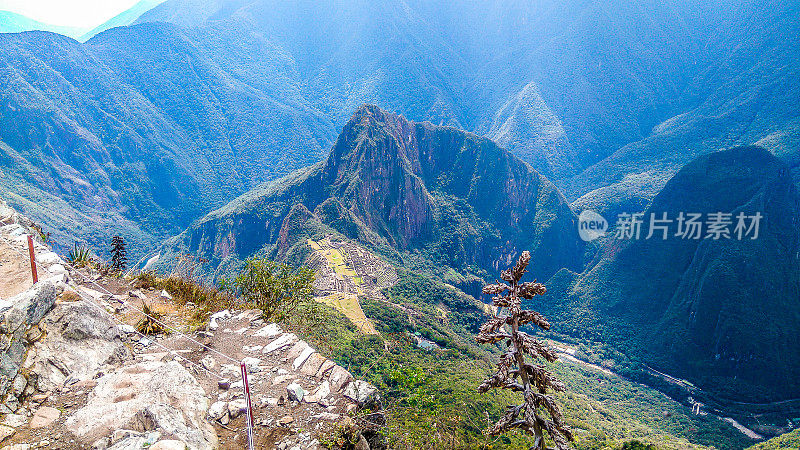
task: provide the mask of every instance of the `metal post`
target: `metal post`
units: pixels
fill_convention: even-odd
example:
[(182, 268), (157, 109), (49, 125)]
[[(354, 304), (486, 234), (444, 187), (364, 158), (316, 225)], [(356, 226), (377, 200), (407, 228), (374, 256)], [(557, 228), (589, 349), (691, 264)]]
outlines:
[(244, 362), (241, 362), (241, 370), (243, 385), (247, 408), (247, 424), (248, 446), (248, 450), (254, 450), (254, 438), (253, 433), (254, 427), (252, 411), (252, 404), (246, 366)]
[(35, 252), (32, 237), (33, 236), (29, 235), (27, 237), (29, 252), (33, 283), (36, 284), (38, 281), (38, 276), (36, 263), (35, 258)]

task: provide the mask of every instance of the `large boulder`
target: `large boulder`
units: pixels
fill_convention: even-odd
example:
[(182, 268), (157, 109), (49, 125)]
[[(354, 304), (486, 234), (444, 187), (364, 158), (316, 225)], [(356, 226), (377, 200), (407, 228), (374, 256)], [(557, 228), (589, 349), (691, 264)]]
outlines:
[(33, 364), (32, 371), (37, 377), (37, 388), (42, 391), (48, 391), (61, 387), (68, 378), (78, 381), (92, 379), (104, 365), (125, 361), (131, 353), (122, 341), (120, 332), (112, 316), (99, 306), (85, 301), (78, 302), (60, 303), (45, 317), (43, 322), (47, 330), (46, 337), (34, 345), (32, 358)]
[(56, 289), (52, 283), (44, 281), (35, 285), (29, 290), (6, 300), (0, 300), (0, 397), (5, 407), (0, 412), (7, 413), (16, 410), (19, 398), (23, 395), (28, 384), (28, 379), (20, 373), (20, 369), (25, 359), (32, 341), (39, 338), (41, 333), (36, 331), (42, 318), (54, 305), (57, 293)]
[(123, 367), (100, 378), (90, 394), (86, 405), (67, 418), (65, 425), (87, 444), (122, 429), (144, 432), (156, 431), (164, 435), (169, 435), (184, 441), (193, 449), (211, 449), (217, 447), (217, 437), (212, 427), (206, 420), (209, 403), (204, 391), (197, 381), (181, 364), (174, 362), (149, 361)]

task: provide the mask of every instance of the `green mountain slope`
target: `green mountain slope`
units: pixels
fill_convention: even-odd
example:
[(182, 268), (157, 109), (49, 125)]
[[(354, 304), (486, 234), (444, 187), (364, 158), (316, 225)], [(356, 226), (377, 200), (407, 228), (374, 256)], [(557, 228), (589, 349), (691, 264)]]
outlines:
[[(4, 86), (0, 99), (0, 189), (25, 197), (15, 204), (52, 230), (57, 241), (66, 244), (79, 237), (97, 244), (115, 232), (113, 222), (135, 224), (130, 237), (145, 247), (157, 236), (174, 235), (200, 215), (260, 183), (316, 161), (322, 156), (322, 145), (330, 141), (329, 123), (283, 82), (252, 87), (218, 65), (193, 43), (198, 37), (166, 24), (150, 24), (132, 28), (118, 28), (83, 44), (55, 34), (39, 32), (0, 35), (0, 84)], [(293, 77), (291, 62), (272, 54), (273, 71), (283, 74), (283, 80)], [(81, 218), (83, 229), (60, 227), (59, 214)], [(99, 217), (112, 219), (105, 224)]]
[[(764, 149), (753, 147), (740, 147), (703, 156), (690, 163), (671, 179), (645, 212), (645, 222), (653, 212), (659, 219), (664, 212), (675, 221), (679, 213), (709, 213), (728, 212), (733, 214), (732, 239), (683, 239), (674, 235), (677, 225), (673, 222), (668, 240), (662, 240), (660, 231), (651, 239), (645, 239), (647, 227), (640, 239), (619, 240), (611, 236), (600, 246), (589, 269), (578, 275), (560, 274), (555, 289), (562, 300), (556, 308), (570, 309), (570, 317), (561, 324), (563, 328), (595, 340), (613, 344), (624, 353), (639, 358), (659, 371), (688, 380), (720, 399), (744, 401), (767, 401), (799, 397), (800, 393), (796, 370), (800, 363), (800, 341), (792, 337), (800, 325), (800, 255), (800, 202), (788, 167)], [(738, 212), (763, 215), (758, 238), (737, 240), (734, 232)]]
[(582, 246), (575, 232), (576, 220), (565, 199), (547, 179), (487, 139), (452, 128), (412, 122), (373, 106), (364, 106), (353, 115), (334, 145), (327, 160), (253, 191), (208, 215), (177, 238), (173, 252), (189, 251), (209, 261), (209, 267), (229, 266), (259, 252), (285, 255), (306, 227), (324, 225), (349, 238), (356, 239), (399, 258), (423, 260), (455, 269), (462, 274), (452, 282), (465, 284), (470, 277), (482, 277), (502, 265), (523, 248), (530, 249), (534, 257), (533, 270), (542, 276), (550, 276), (562, 267), (579, 268)]

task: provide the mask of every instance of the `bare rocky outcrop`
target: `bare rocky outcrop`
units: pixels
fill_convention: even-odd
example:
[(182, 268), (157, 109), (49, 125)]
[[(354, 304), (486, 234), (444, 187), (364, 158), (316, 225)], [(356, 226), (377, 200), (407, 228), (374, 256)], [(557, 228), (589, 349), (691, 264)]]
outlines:
[[(123, 367), (100, 378), (89, 396), (88, 404), (66, 419), (66, 425), (80, 438), (87, 442), (95, 442), (111, 436), (107, 443), (122, 448), (141, 448), (141, 444), (158, 434), (152, 444), (160, 437), (167, 436), (174, 440), (180, 440), (193, 449), (211, 449), (217, 447), (217, 438), (213, 429), (205, 420), (209, 402), (203, 389), (192, 375), (178, 362), (149, 361)], [(120, 438), (118, 430), (131, 430), (126, 437)], [(113, 443), (115, 435), (118, 439)]]
[(46, 337), (34, 345), (32, 372), (36, 374), (39, 391), (51, 391), (65, 384), (92, 379), (105, 365), (123, 362), (130, 357), (130, 352), (124, 344), (115, 322), (109, 314), (98, 306), (85, 301), (60, 303), (43, 319), (43, 326), (48, 330)]
[(33, 288), (7, 300), (0, 300), (0, 366), (0, 395), (2, 395), (2, 404), (0, 412), (6, 414), (16, 412), (23, 395), (31, 393), (34, 379), (23, 366), (31, 344), (40, 338), (42, 333), (39, 323), (42, 318), (52, 307), (56, 299), (56, 288), (51, 282), (45, 281), (36, 284)]

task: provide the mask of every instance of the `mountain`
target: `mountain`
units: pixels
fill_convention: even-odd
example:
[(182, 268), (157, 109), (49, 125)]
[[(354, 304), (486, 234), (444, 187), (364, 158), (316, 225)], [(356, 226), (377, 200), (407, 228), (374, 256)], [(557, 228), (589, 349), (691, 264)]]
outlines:
[[(109, 29), (82, 45), (44, 34), (3, 35), (3, 82), (0, 96), (30, 105), (32, 121), (8, 111), (0, 138), (18, 163), (5, 170), (1, 189), (20, 195), (14, 205), (53, 228), (59, 241), (82, 239), (99, 242), (112, 233), (110, 224), (119, 223), (144, 248), (262, 182), (320, 160), (354, 110), (363, 103), (376, 103), (414, 120), (459, 127), (492, 138), (552, 180), (577, 207), (613, 212), (632, 207), (643, 209), (676, 171), (694, 157), (735, 145), (758, 143), (786, 161), (798, 176), (796, 87), (797, 43), (780, 37), (796, 34), (796, 2), (772, 0), (767, 8), (752, 0), (709, 2), (557, 1), (460, 2), (333, 0), (315, 1), (169, 0), (143, 13), (133, 25)], [(99, 180), (67, 162), (66, 153), (97, 162), (97, 154), (120, 146), (126, 155), (124, 183), (104, 181), (106, 169), (98, 170)], [(102, 191), (89, 197), (74, 195), (78, 187), (64, 188), (63, 173), (75, 170), (72, 176)], [(41, 169), (50, 144), (58, 155), (59, 175)], [(64, 218), (52, 212), (66, 209), (64, 214), (86, 224), (80, 232), (68, 232)], [(175, 161), (176, 171), (145, 169), (163, 159)], [(22, 146), (9, 142), (29, 134), (38, 137)], [(151, 3), (134, 7), (124, 18), (129, 19)], [(174, 193), (176, 176), (188, 191)], [(36, 89), (19, 87), (17, 77)], [(131, 151), (133, 141), (146, 151)], [(60, 139), (48, 138), (57, 129)]]
[(81, 28), (62, 26), (58, 26), (44, 23), (34, 20), (22, 15), (8, 11), (0, 11), (0, 33), (17, 33), (29, 31), (40, 30), (56, 33), (71, 37), (76, 38), (86, 31)]
[(86, 41), (98, 34), (109, 29), (122, 26), (127, 26), (133, 23), (142, 15), (151, 9), (163, 2), (165, 0), (141, 0), (128, 9), (122, 12), (100, 25), (80, 36), (80, 41)]
[(3, 88), (0, 101), (0, 185), (8, 200), (53, 231), (56, 241), (68, 244), (78, 238), (96, 245), (106, 242), (113, 233), (122, 233), (137, 245), (132, 248), (145, 249), (159, 237), (174, 235), (198, 217), (262, 182), (317, 161), (332, 138), (329, 123), (284, 80), (294, 76), (291, 62), (279, 57), (271, 60), (272, 72), (284, 74), (254, 88), (214, 62), (205, 51), (195, 46), (198, 36), (167, 24), (149, 24), (131, 28), (117, 28), (82, 44), (62, 36), (41, 32), (0, 35), (0, 77)]
[(530, 249), (534, 257), (531, 270), (537, 276), (548, 277), (563, 267), (579, 268), (583, 245), (575, 234), (576, 219), (567, 202), (550, 181), (488, 139), (453, 128), (412, 122), (373, 106), (366, 105), (358, 109), (343, 129), (326, 160), (259, 188), (210, 213), (171, 242), (170, 255), (189, 253), (208, 261), (208, 267), (234, 267), (248, 257), (264, 253), (285, 258), (307, 246), (304, 237), (334, 233), (363, 243), (413, 266), (415, 259), (423, 258), (446, 267), (441, 272), (456, 270), (464, 277), (453, 277), (453, 282), (473, 291), (466, 280), (482, 277), (504, 266), (523, 249)]
[(796, 183), (800, 188), (800, 121), (800, 108), (795, 100), (800, 94), (800, 87), (796, 81), (800, 71), (800, 43), (784, 37), (800, 34), (800, 24), (794, 19), (800, 12), (800, 7), (796, 2), (777, 0), (766, 5), (756, 2), (734, 2), (726, 12), (718, 14), (715, 26), (706, 31), (703, 48), (692, 48), (693, 63), (685, 68), (685, 83), (674, 101), (679, 107), (674, 114), (652, 124), (651, 131), (642, 139), (622, 146), (607, 157), (586, 168), (583, 172), (559, 183), (569, 199), (577, 199), (574, 206), (613, 211), (617, 202), (628, 202), (632, 199), (651, 199), (681, 167), (700, 155), (735, 146), (758, 145), (767, 149), (788, 164)]
[[(576, 334), (612, 344), (630, 356), (637, 357), (657, 370), (687, 380), (718, 397), (740, 401), (769, 401), (800, 397), (796, 368), (800, 365), (800, 342), (793, 337), (800, 324), (800, 200), (787, 165), (760, 147), (738, 147), (700, 157), (683, 167), (666, 185), (644, 212), (645, 224), (640, 239), (619, 239), (610, 236), (598, 249), (589, 268), (581, 274), (559, 273), (550, 290), (561, 300), (553, 304), (553, 310), (568, 310), (558, 325)], [(650, 214), (675, 221), (680, 213), (702, 213), (703, 223), (715, 212), (731, 213), (730, 239), (707, 238), (709, 229), (704, 228), (700, 239), (676, 237), (677, 222), (673, 222), (666, 240), (658, 230), (650, 240), (646, 237)], [(752, 235), (738, 239), (735, 230), (738, 214), (762, 214), (757, 240)]]

